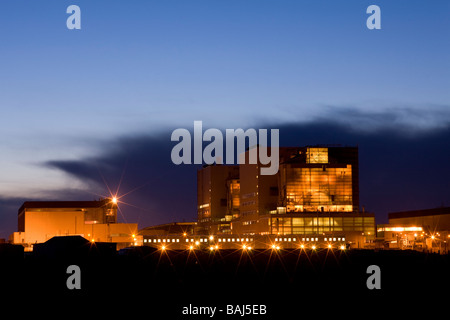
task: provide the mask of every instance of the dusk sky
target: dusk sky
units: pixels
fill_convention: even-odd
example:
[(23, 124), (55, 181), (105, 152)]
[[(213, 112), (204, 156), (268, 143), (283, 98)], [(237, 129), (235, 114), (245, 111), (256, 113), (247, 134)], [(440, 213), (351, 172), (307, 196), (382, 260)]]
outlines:
[[(360, 203), (377, 216), (377, 223), (387, 222), (387, 212), (427, 208), (450, 204), (450, 34), (450, 1), (302, 1), (298, 0), (162, 1), (7, 1), (0, 3), (0, 237), (6, 238), (17, 229), (17, 210), (24, 200), (92, 200), (108, 193), (105, 183), (114, 191), (120, 185), (120, 194), (134, 191), (123, 198), (124, 204), (119, 220), (139, 223), (139, 228), (158, 223), (196, 219), (196, 166), (174, 166), (170, 159), (170, 133), (177, 128), (192, 129), (194, 120), (202, 120), (205, 128), (279, 128), (281, 146), (324, 144), (358, 145), (360, 149)], [(73, 3), (81, 8), (81, 30), (67, 30), (67, 7)], [(381, 7), (381, 30), (368, 30), (366, 8), (372, 4)]]

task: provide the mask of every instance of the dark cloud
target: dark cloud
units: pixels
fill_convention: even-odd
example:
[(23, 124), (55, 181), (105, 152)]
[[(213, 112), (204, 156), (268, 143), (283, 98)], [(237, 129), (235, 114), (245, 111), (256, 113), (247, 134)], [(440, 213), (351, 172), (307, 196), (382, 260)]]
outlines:
[(450, 158), (450, 128), (444, 128), (425, 131), (412, 135), (392, 127), (381, 130), (361, 131), (350, 129), (346, 126), (323, 122), (301, 126), (289, 125), (280, 128), (281, 145), (290, 145), (333, 144), (359, 146), (360, 182), (360, 204), (365, 207), (367, 211), (375, 212), (377, 217), (377, 223), (387, 223), (387, 212), (437, 207), (443, 205), (450, 205), (450, 169), (448, 165)]
[(172, 163), (170, 158), (171, 150), (174, 144), (170, 140), (170, 133), (153, 136), (148, 135), (123, 137), (117, 140), (109, 142), (100, 155), (88, 159), (77, 161), (56, 160), (47, 162), (47, 166), (61, 170), (76, 178), (90, 183), (94, 182), (92, 188), (96, 194), (108, 195), (116, 193), (119, 187), (119, 196), (123, 195), (119, 220), (126, 222), (139, 222), (140, 228), (152, 224), (195, 219), (196, 213), (196, 166), (177, 166)]
[[(393, 211), (431, 208), (443, 205), (450, 205), (450, 169), (448, 165), (450, 158), (450, 131), (448, 126), (432, 130), (422, 130), (413, 135), (409, 134), (392, 126), (370, 130), (357, 130), (352, 126), (321, 121), (308, 124), (293, 124), (261, 126), (267, 128), (280, 128), (280, 145), (285, 146), (297, 146), (323, 144), (359, 146), (360, 158), (360, 203), (367, 211), (376, 212), (377, 223), (387, 223), (387, 213)], [(119, 194), (127, 194), (123, 198), (121, 221), (138, 222), (140, 228), (150, 225), (175, 221), (191, 221), (196, 219), (196, 172), (199, 166), (189, 165), (174, 165), (170, 159), (171, 150), (175, 143), (170, 141), (171, 131), (155, 135), (127, 136), (105, 143), (99, 153), (88, 158), (75, 161), (55, 160), (47, 162), (45, 166), (63, 171), (69, 175), (86, 183), (90, 192), (79, 190), (62, 190), (54, 193), (48, 192), (49, 198), (61, 197), (84, 200), (108, 194), (108, 185), (114, 192), (120, 184)], [(20, 199), (4, 199), (0, 202), (1, 212), (12, 209), (16, 213), (21, 203)], [(14, 225), (10, 218), (5, 226)]]

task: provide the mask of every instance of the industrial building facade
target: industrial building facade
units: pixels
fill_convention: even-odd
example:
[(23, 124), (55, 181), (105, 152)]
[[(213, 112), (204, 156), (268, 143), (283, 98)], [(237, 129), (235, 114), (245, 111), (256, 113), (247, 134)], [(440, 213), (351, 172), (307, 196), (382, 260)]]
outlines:
[(32, 246), (37, 243), (42, 243), (56, 236), (68, 236), (79, 235), (93, 242), (113, 242), (117, 243), (119, 248), (139, 242), (137, 234), (138, 230), (137, 224), (129, 224), (117, 223), (117, 204), (109, 199), (104, 199), (97, 201), (40, 201), (26, 202), (18, 209), (18, 232), (13, 233), (10, 240), (14, 243), (24, 245), (26, 250), (32, 250)]
[(449, 251), (450, 235), (450, 207), (441, 207), (437, 208), (410, 211), (394, 212), (388, 214), (389, 224), (377, 225), (377, 239), (382, 242), (384, 247), (398, 249), (410, 249), (422, 251), (441, 253), (446, 253)]
[(239, 213), (240, 199), (239, 166), (223, 166), (207, 166), (197, 172), (197, 201), (198, 205), (197, 220), (199, 224), (196, 233), (230, 233), (230, 223), (233, 217), (238, 217)]
[[(360, 245), (375, 237), (375, 219), (374, 214), (359, 212), (359, 190), (358, 151), (357, 147), (321, 147), (292, 147), (279, 149), (280, 158), (278, 174), (272, 175), (259, 175), (261, 164), (242, 164), (235, 166), (214, 165), (206, 167), (198, 171), (198, 223), (205, 230), (215, 233), (225, 229), (227, 233), (243, 235), (347, 235), (347, 239), (353, 240)], [(204, 219), (208, 216), (214, 219)], [(205, 207), (208, 211), (205, 216)], [(233, 199), (231, 206), (229, 200)], [(214, 186), (218, 186), (216, 191)]]

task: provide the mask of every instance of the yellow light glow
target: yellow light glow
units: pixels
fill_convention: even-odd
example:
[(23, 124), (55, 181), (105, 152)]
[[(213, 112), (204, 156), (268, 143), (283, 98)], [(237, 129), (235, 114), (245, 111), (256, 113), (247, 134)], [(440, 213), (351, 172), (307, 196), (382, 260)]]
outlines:
[(213, 251), (214, 249), (214, 247), (212, 245), (210, 248), (210, 251)]
[(435, 237), (434, 234), (433, 236), (432, 234), (431, 239), (433, 239), (434, 241)]
[(200, 244), (199, 241), (195, 241), (195, 245), (199, 246), (198, 245)]
[(186, 232), (184, 232), (183, 235), (185, 238), (187, 236)]
[(132, 234), (132, 238), (135, 238), (135, 234)]
[(111, 201), (113, 204), (117, 204), (118, 200), (117, 197), (113, 197), (111, 200)]
[(216, 250), (219, 249), (218, 245), (216, 245), (215, 248)]
[(252, 250), (252, 247), (248, 246), (250, 247), (247, 247), (248, 250)]
[(331, 249), (332, 248), (331, 244), (328, 244), (328, 248)]
[(245, 250), (247, 249), (247, 246), (245, 244), (241, 247)]
[(212, 236), (213, 235), (209, 236), (209, 240), (211, 241), (215, 238)]
[(379, 231), (390, 231), (399, 232), (416, 231), (421, 231), (423, 230), (422, 227), (388, 227), (384, 228), (380, 228), (383, 229)]
[(312, 249), (315, 250), (316, 248), (315, 244), (314, 246), (313, 244)]
[(343, 245), (341, 245), (340, 248), (341, 250), (345, 250), (345, 246)]
[(95, 242), (95, 239), (91, 239), (91, 242)]
[(190, 247), (189, 245), (189, 249), (192, 250), (195, 248), (191, 245)]
[(274, 249), (276, 249), (276, 245), (274, 244), (272, 244), (271, 248)]
[(167, 248), (163, 245), (162, 247), (161, 247), (162, 252), (163, 251)]

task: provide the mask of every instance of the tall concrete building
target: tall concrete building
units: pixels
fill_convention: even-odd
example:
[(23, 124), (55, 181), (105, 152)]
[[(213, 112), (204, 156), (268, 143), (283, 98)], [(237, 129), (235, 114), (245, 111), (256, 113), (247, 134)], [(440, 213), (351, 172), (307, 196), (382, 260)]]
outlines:
[[(375, 214), (359, 212), (359, 180), (358, 147), (341, 147), (315, 146), (313, 147), (292, 147), (279, 149), (279, 172), (274, 175), (260, 175), (261, 164), (242, 164), (238, 166), (238, 176), (240, 195), (239, 213), (235, 212), (232, 216), (230, 229), (233, 234), (250, 235), (257, 234), (261, 235), (270, 234), (297, 234), (301, 235), (316, 234), (346, 234), (348, 239), (360, 244), (375, 237)], [(224, 199), (231, 196), (224, 187), (218, 191)], [(227, 183), (217, 174), (215, 185), (222, 186)], [(208, 176), (207, 167), (199, 171), (199, 177)], [(214, 187), (211, 183), (209, 193), (215, 193)], [(207, 203), (203, 200), (199, 207)], [(218, 166), (225, 170), (226, 166)]]
[(234, 215), (238, 216), (239, 198), (239, 170), (238, 166), (213, 165), (206, 166), (197, 172), (197, 205), (198, 219), (197, 232), (204, 233), (230, 233), (230, 222)]

